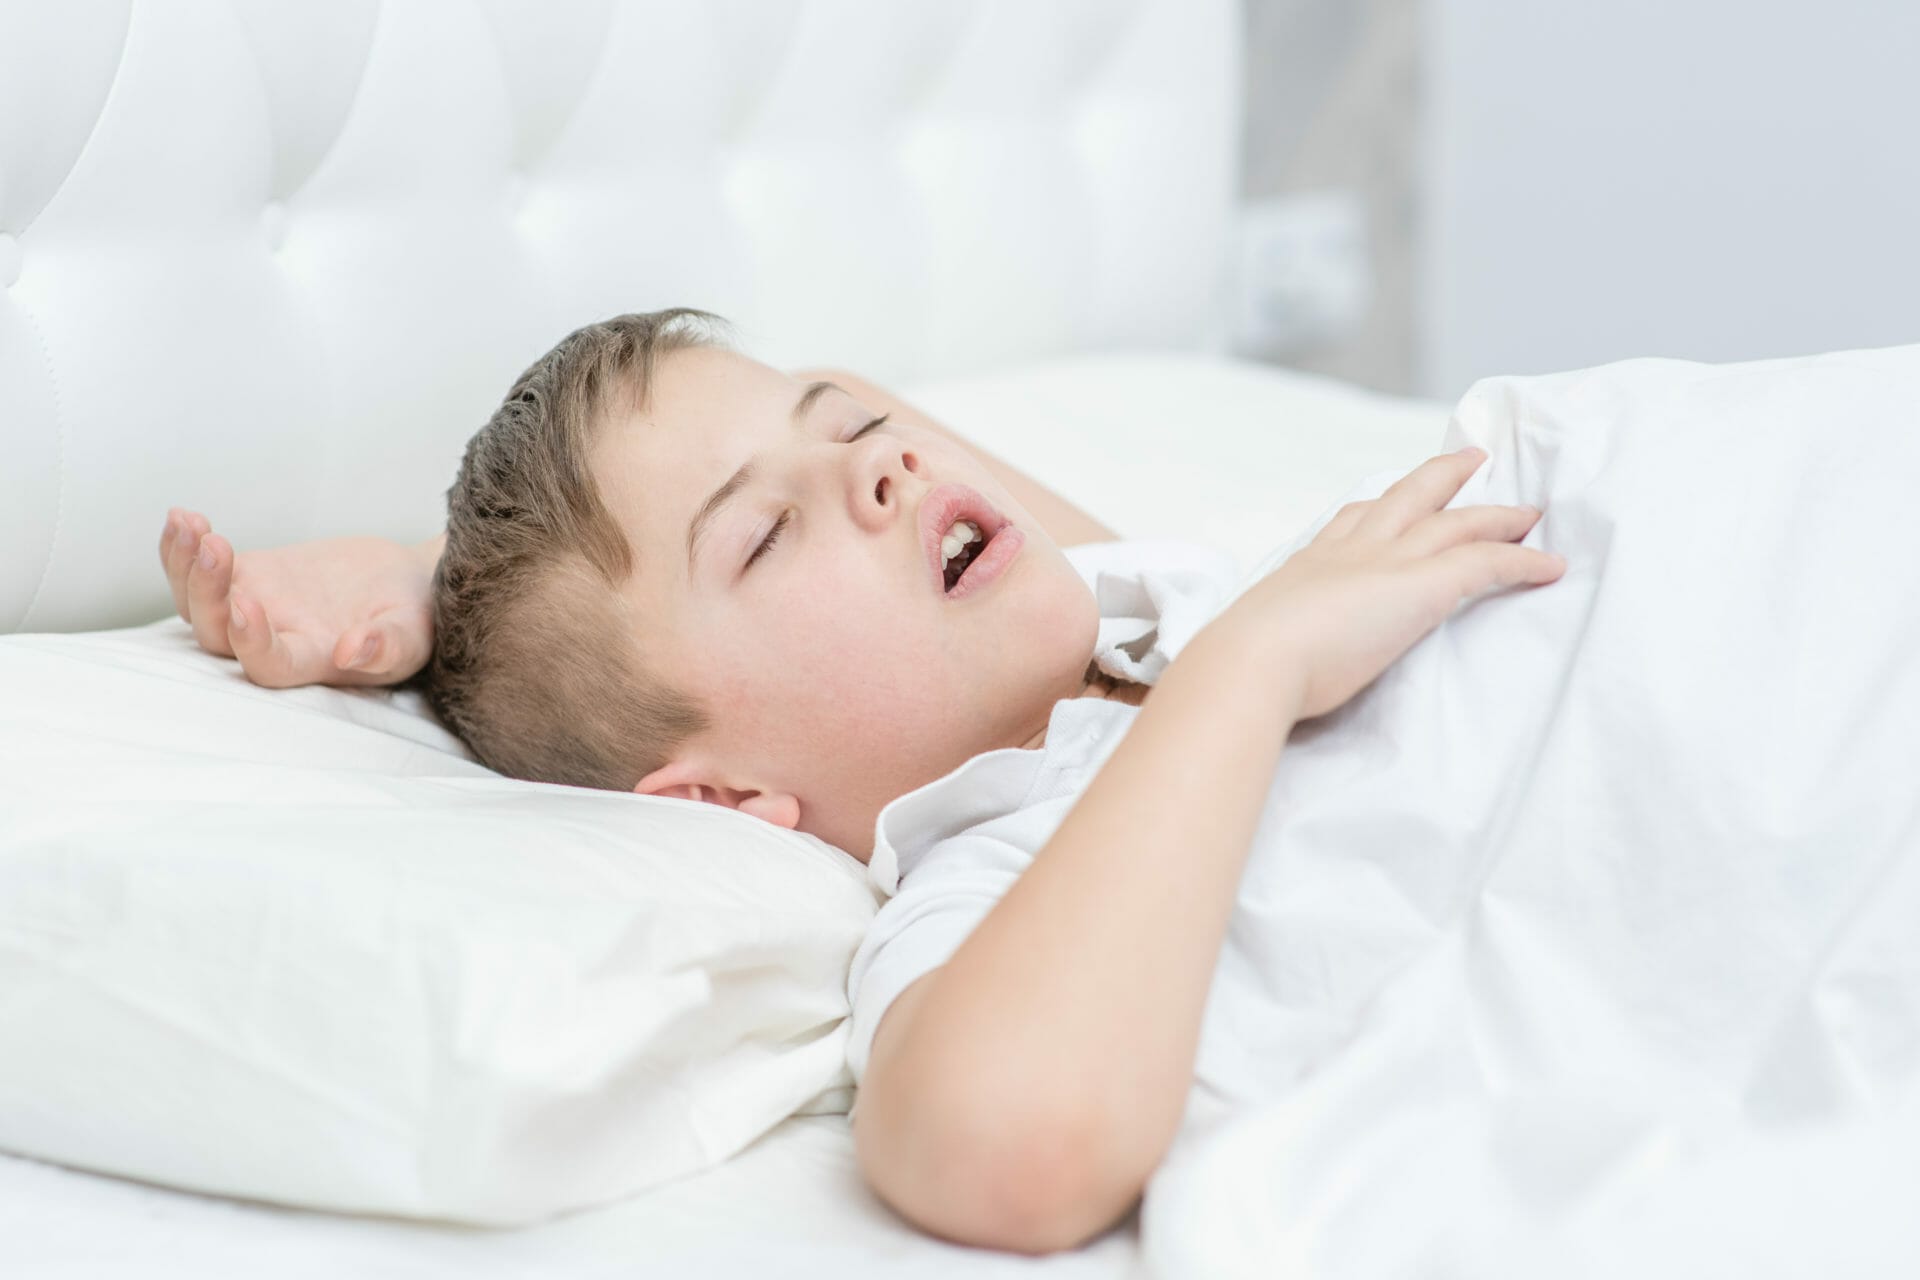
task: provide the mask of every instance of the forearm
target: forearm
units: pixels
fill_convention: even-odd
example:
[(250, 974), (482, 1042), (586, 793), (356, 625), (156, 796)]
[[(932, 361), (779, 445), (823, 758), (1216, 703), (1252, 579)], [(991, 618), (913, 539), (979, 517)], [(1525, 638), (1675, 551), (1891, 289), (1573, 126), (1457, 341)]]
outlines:
[(926, 979), (909, 1023), (876, 1049), (861, 1100), (862, 1161), (880, 1192), (908, 1217), (940, 1234), (1011, 1248), (1056, 1249), (1089, 1238), (1126, 1212), (1172, 1140), (1185, 1110), (1205, 1002), (1252, 836), (1298, 705), (1295, 673), (1277, 670), (1246, 633), (1216, 626), (1198, 635), (1157, 684), (1128, 734), (1033, 863), (950, 960)]

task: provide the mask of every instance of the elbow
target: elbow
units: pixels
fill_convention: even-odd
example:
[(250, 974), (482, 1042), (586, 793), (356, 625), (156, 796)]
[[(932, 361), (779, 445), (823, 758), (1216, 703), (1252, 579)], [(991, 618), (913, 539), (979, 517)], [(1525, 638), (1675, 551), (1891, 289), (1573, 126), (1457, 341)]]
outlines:
[(1108, 1135), (1088, 1127), (1055, 1119), (1033, 1127), (1013, 1144), (1013, 1149), (1000, 1154), (986, 1182), (988, 1208), (979, 1221), (976, 1242), (983, 1246), (1027, 1254), (1043, 1254), (1080, 1247), (1116, 1225), (1134, 1207), (1144, 1186), (1146, 1171), (1131, 1177), (1108, 1158)]
[(1004, 1109), (965, 1123), (956, 1118), (965, 1112), (943, 1108), (944, 1121), (912, 1133), (856, 1125), (856, 1144), (863, 1174), (876, 1194), (917, 1228), (956, 1243), (1028, 1254), (1043, 1254), (1078, 1247), (1113, 1227), (1135, 1206), (1149, 1171), (1125, 1169), (1110, 1158), (1114, 1145), (1111, 1128), (1085, 1113)]

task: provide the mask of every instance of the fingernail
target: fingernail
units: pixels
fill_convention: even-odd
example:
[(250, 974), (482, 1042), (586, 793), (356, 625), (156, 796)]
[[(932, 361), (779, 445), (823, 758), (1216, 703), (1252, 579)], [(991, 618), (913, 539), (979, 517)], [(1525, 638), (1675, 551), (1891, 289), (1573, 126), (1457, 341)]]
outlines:
[(244, 630), (248, 624), (237, 600), (230, 603), (230, 623), (233, 630)]
[(363, 642), (359, 649), (346, 665), (346, 669), (360, 669), (369, 663), (375, 654), (377, 647), (377, 635), (369, 635)]
[(214, 566), (214, 555), (213, 550), (209, 544), (203, 542), (200, 547), (198, 557), (198, 565), (205, 570), (212, 570)]

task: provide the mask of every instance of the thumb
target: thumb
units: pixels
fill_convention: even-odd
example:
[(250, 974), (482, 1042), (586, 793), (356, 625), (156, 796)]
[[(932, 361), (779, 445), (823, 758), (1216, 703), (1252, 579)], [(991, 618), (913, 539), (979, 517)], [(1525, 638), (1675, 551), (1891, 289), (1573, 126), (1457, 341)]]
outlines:
[(355, 626), (342, 633), (335, 644), (332, 657), (335, 667), (341, 670), (370, 672), (384, 647), (381, 631), (377, 625), (369, 623)]
[(431, 620), (428, 611), (415, 607), (397, 607), (385, 611), (361, 626), (348, 629), (336, 644), (335, 661), (340, 668), (395, 681), (405, 680), (425, 666), (431, 651)]

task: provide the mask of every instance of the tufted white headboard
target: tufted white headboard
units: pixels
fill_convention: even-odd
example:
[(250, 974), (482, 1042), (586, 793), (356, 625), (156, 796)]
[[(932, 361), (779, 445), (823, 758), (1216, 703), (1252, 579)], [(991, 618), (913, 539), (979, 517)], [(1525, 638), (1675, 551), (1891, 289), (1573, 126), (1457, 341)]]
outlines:
[(7, 7), (0, 48), (0, 631), (90, 629), (149, 621), (170, 608), (153, 549), (168, 504), (201, 508), (241, 547), (354, 531), (418, 540), (438, 529), (461, 448), (521, 370), (573, 327), (620, 312), (687, 303), (728, 315), (748, 350), (777, 364), (838, 363), (896, 382), (1100, 347), (1214, 347), (1238, 148), (1239, 19), (1233, 0), (702, 0), (303, 0), (67, 0)]

